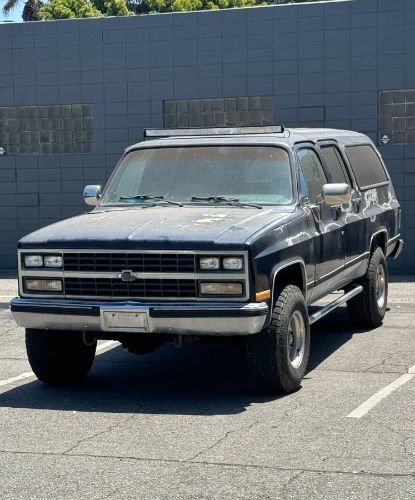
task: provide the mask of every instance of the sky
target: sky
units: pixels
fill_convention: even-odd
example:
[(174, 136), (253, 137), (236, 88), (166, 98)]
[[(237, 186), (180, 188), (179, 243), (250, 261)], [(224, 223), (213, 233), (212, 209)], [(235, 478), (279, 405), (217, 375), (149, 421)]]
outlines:
[(23, 7), (23, 3), (19, 3), (14, 10), (10, 13), (8, 17), (5, 17), (3, 13), (0, 10), (0, 22), (4, 21), (4, 20), (8, 21), (11, 20), (15, 22), (22, 22), (22, 20), (21, 16)]

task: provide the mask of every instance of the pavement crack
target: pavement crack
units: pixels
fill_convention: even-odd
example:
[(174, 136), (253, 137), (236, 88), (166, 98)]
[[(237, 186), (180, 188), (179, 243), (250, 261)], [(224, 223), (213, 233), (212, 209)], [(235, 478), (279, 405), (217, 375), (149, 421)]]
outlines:
[(307, 471), (303, 470), (300, 470), (299, 472), (292, 477), (285, 483), (282, 486), (282, 490), (286, 492), (288, 492), (290, 487), (294, 481), (295, 481), (302, 475)]
[(133, 419), (137, 415), (133, 414), (115, 423), (100, 431), (79, 440), (73, 445), (65, 451), (60, 454), (65, 455), (70, 454), (74, 450), (83, 443), (110, 432), (126, 422)]
[(116, 489), (111, 491), (111, 492), (105, 494), (97, 499), (98, 500), (107, 500), (114, 496), (115, 495), (119, 492), (120, 488), (116, 488)]
[(235, 433), (241, 431), (248, 431), (260, 423), (257, 420), (251, 423), (251, 424), (239, 427), (239, 428), (228, 431), (225, 432), (225, 434), (215, 441), (213, 444), (206, 448), (198, 452), (192, 457), (186, 460), (187, 461), (191, 462), (201, 455), (211, 450), (223, 442), (230, 436)]
[(39, 456), (55, 456), (69, 458), (88, 458), (108, 460), (127, 460), (139, 462), (151, 462), (163, 464), (190, 465), (203, 465), (215, 467), (244, 468), (248, 469), (271, 470), (290, 472), (294, 472), (326, 474), (335, 474), (355, 476), (382, 477), (386, 478), (395, 477), (399, 478), (404, 477), (415, 477), (415, 471), (402, 473), (384, 472), (353, 471), (341, 469), (326, 469), (295, 467), (292, 468), (272, 465), (237, 463), (221, 462), (198, 461), (174, 459), (148, 458), (123, 455), (104, 455), (88, 453), (74, 453), (69, 455), (65, 455), (59, 452), (47, 452), (8, 450), (0, 450), (0, 454), (28, 455)]

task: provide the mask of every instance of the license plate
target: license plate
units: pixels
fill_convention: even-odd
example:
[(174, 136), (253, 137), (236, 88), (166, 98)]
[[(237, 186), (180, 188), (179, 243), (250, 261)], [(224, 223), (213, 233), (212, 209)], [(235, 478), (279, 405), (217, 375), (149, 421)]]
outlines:
[(143, 312), (130, 312), (108, 311), (104, 311), (104, 319), (106, 326), (108, 330), (129, 331), (148, 332), (147, 320), (147, 314)]

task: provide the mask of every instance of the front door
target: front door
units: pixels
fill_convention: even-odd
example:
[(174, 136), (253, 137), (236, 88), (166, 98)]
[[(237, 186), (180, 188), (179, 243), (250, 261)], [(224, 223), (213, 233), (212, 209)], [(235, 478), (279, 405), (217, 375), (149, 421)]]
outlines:
[(342, 275), (345, 261), (344, 220), (341, 212), (322, 203), (322, 191), (323, 185), (329, 182), (316, 149), (310, 145), (297, 147), (296, 152), (308, 192), (308, 203), (304, 203), (304, 208), (308, 213), (310, 227), (314, 234), (315, 256), (315, 277), (313, 299), (336, 287)]

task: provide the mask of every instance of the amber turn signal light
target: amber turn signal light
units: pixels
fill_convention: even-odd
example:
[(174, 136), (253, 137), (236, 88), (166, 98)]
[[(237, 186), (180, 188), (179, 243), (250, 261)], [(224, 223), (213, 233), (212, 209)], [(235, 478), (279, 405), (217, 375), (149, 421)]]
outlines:
[(264, 290), (264, 291), (256, 293), (256, 301), (259, 302), (266, 300), (270, 298), (271, 294), (270, 290)]

